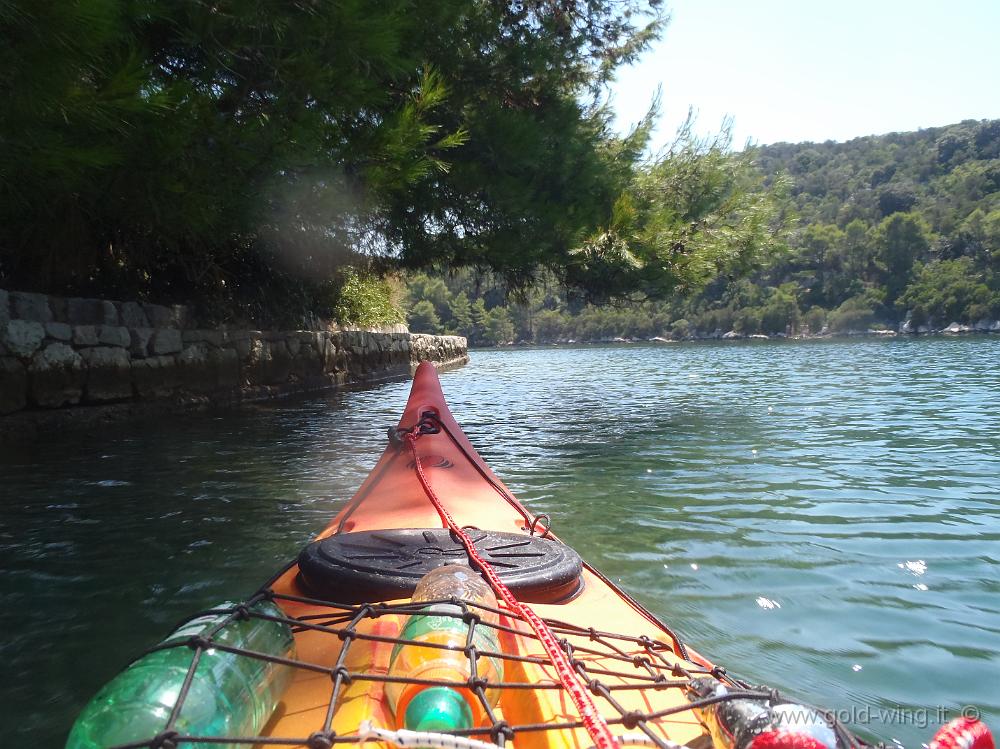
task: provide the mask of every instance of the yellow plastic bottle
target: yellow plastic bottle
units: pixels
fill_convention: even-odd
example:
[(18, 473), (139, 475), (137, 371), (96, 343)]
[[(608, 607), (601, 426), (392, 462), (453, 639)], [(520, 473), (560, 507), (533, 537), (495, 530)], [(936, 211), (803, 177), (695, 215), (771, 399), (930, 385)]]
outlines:
[[(419, 581), (412, 597), (412, 602), (437, 601), (405, 621), (399, 638), (413, 642), (396, 644), (390, 660), (389, 674), (393, 676), (454, 681), (456, 686), (432, 686), (417, 684), (387, 683), (386, 694), (395, 716), (397, 728), (435, 732), (466, 729), (485, 724), (488, 714), (479, 696), (467, 686), (472, 672), (471, 662), (466, 653), (470, 627), (461, 617), (463, 608), (457, 604), (440, 602), (455, 599), (492, 608), (498, 607), (495, 595), (480, 575), (466, 566), (452, 564), (435, 569)], [(498, 616), (493, 612), (471, 607), (482, 621), (475, 628), (473, 643), (477, 651), (499, 652), (496, 630), (487, 624), (497, 624)], [(503, 679), (503, 661), (496, 657), (479, 655), (476, 661), (477, 676), (493, 684)], [(487, 687), (485, 694), (490, 707), (495, 707), (500, 699), (497, 687)]]

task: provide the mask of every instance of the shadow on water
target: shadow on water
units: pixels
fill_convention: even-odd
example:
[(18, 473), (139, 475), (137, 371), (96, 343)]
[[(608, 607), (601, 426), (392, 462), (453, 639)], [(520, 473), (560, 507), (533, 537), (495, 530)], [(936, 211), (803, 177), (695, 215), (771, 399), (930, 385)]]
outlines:
[[(678, 628), (691, 644), (732, 671), (840, 710), (857, 707), (955, 710), (977, 704), (996, 725), (1000, 712), (994, 684), (1000, 660), (1000, 408), (1000, 340), (956, 339), (566, 348), (475, 352), (470, 366), (441, 376), (454, 412), (483, 456), (533, 510), (552, 514), (556, 532)], [(8, 675), (2, 716), (17, 746), (58, 746), (77, 709), (102, 683), (190, 611), (248, 593), (301, 547), (357, 488), (383, 447), (384, 427), (396, 421), (409, 386), (393, 383), (372, 389), (274, 403), (239, 411), (123, 425), (99, 432), (67, 434), (40, 444), (0, 448), (5, 503), (0, 523), (3, 653)], [(934, 732), (898, 715), (870, 721), (869, 732), (916, 747)]]

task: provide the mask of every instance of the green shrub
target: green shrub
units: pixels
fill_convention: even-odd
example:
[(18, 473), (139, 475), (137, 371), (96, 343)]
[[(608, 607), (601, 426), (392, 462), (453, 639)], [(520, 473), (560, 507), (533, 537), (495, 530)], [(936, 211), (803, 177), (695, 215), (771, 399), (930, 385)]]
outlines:
[(333, 307), (333, 316), (339, 323), (370, 327), (400, 323), (405, 319), (402, 311), (395, 301), (395, 291), (390, 281), (365, 271), (352, 268), (340, 272)]
[(937, 324), (946, 325), (952, 322), (974, 322), (984, 316), (982, 311), (990, 309), (992, 297), (989, 287), (983, 282), (983, 275), (976, 272), (971, 258), (962, 257), (952, 260), (944, 260), (928, 264), (919, 268), (912, 283), (908, 285), (897, 301), (897, 307), (902, 310), (921, 310)]
[(861, 295), (848, 299), (829, 315), (828, 325), (831, 330), (839, 332), (844, 332), (852, 330), (865, 330), (871, 325), (875, 318), (875, 312), (867, 295)]

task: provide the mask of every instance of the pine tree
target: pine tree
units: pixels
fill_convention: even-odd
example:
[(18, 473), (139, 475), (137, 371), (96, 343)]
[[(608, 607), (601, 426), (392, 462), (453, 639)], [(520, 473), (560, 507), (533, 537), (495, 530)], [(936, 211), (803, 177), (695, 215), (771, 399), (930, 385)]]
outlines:
[(452, 296), (449, 302), (449, 308), (452, 322), (452, 326), (457, 334), (468, 337), (471, 336), (473, 327), (472, 308), (469, 302), (466, 292), (463, 291), (453, 296)]

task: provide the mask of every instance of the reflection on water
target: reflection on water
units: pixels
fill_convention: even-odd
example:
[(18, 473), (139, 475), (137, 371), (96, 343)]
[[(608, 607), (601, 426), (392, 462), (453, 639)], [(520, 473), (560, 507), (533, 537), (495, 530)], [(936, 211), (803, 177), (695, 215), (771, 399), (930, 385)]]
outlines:
[[(976, 704), (998, 726), (997, 674), (1000, 669), (1000, 339), (975, 339), (682, 345), (474, 352), (472, 365), (441, 377), (455, 414), (484, 456), (533, 510), (552, 514), (556, 532), (678, 628), (692, 645), (734, 672), (837, 709), (870, 708), (854, 714), (876, 734), (915, 747), (932, 734), (919, 718)], [(133, 424), (0, 451), (4, 507), (0, 528), (1, 652), (8, 671), (1, 713), (18, 746), (58, 746), (77, 708), (134, 654), (166, 632), (184, 613), (251, 590), (317, 531), (361, 482), (383, 446), (384, 428), (398, 417), (408, 385), (394, 384), (215, 415)]]

